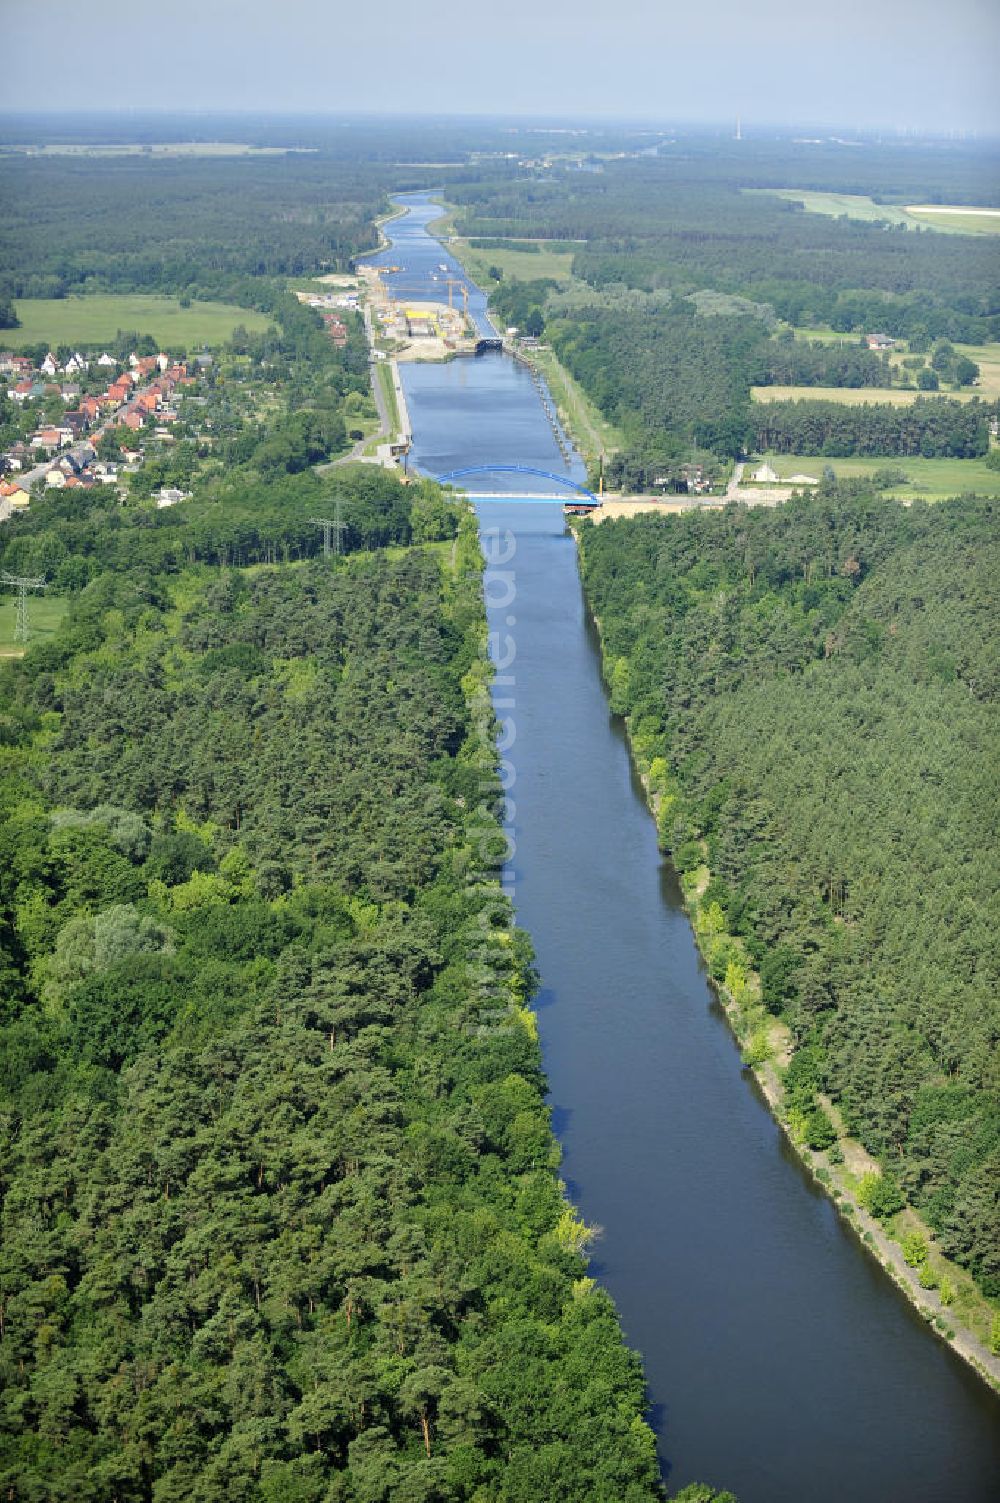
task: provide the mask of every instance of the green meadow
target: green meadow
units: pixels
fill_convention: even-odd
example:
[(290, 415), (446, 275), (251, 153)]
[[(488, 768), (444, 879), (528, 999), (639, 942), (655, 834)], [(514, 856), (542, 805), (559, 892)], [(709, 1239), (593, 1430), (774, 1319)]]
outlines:
[(505, 279), (526, 281), (550, 278), (560, 281), (570, 280), (575, 252), (571, 250), (550, 250), (544, 241), (537, 241), (538, 251), (534, 252), (518, 249), (473, 247), (468, 240), (459, 239), (450, 243), (448, 247), (467, 270), (472, 279), (485, 288), (490, 285), (489, 268), (494, 265), (502, 272)]
[[(27, 601), (29, 634), (27, 646), (50, 639), (64, 616), (68, 607), (68, 599), (29, 592)], [(15, 641), (16, 613), (17, 605), (16, 596), (8, 586), (3, 586), (4, 592), (0, 597), (0, 657), (20, 656), (26, 645)]]
[(20, 327), (0, 333), (0, 344), (13, 348), (37, 344), (58, 345), (93, 345), (112, 341), (119, 330), (132, 330), (152, 336), (159, 344), (172, 349), (224, 343), (238, 324), (253, 332), (263, 332), (271, 321), (266, 315), (226, 303), (193, 301), (189, 307), (182, 307), (177, 298), (155, 295), (99, 294), (61, 299), (18, 299), (15, 305)]
[[(821, 477), (826, 466), (831, 466), (838, 479), (864, 478), (880, 471), (892, 470), (902, 472), (907, 480), (888, 487), (885, 493), (898, 498), (937, 501), (968, 493), (1000, 497), (1000, 471), (993, 470), (981, 459), (862, 457), (836, 458), (801, 455), (767, 455), (766, 459), (782, 481), (798, 473)], [(757, 460), (747, 466), (748, 474), (757, 467)]]

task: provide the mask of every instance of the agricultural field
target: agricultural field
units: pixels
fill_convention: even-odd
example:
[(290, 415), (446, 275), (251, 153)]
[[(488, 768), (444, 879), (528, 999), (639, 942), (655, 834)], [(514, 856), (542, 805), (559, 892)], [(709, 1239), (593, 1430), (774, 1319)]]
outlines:
[(151, 335), (159, 344), (173, 349), (217, 345), (229, 339), (234, 328), (240, 324), (252, 332), (264, 332), (271, 321), (266, 315), (231, 304), (193, 301), (189, 307), (181, 307), (177, 298), (157, 295), (99, 294), (61, 299), (18, 299), (15, 306), (21, 327), (0, 333), (0, 342), (13, 349), (35, 344), (58, 345), (92, 345), (113, 340), (119, 329)]
[[(50, 639), (59, 625), (68, 608), (69, 600), (63, 597), (28, 594), (28, 604), (29, 646)], [(7, 586), (4, 594), (0, 596), (0, 658), (22, 655), (26, 645), (15, 641), (16, 612), (17, 606), (16, 598)]]
[(944, 230), (952, 233), (1000, 235), (1000, 209), (949, 205), (907, 205), (906, 212), (910, 218), (936, 230)]
[(747, 194), (763, 194), (802, 204), (806, 211), (825, 215), (829, 217), (845, 217), (871, 222), (886, 222), (905, 225), (912, 230), (917, 228), (916, 222), (903, 208), (877, 203), (869, 196), (790, 189), (743, 189)]
[(865, 404), (911, 405), (918, 397), (943, 396), (956, 401), (969, 401), (988, 394), (983, 387), (927, 392), (916, 389), (860, 387), (792, 386), (752, 386), (753, 401), (766, 404), (788, 401), (828, 401), (855, 406)]
[(973, 391), (981, 395), (984, 399), (993, 400), (1000, 398), (1000, 343), (977, 345), (955, 344), (956, 352), (975, 362), (980, 368), (980, 376)]
[(938, 232), (953, 234), (1000, 234), (1000, 210), (973, 206), (933, 205), (893, 205), (878, 203), (869, 196), (791, 189), (743, 189), (748, 194), (763, 194), (802, 204), (807, 212), (871, 222), (885, 222), (915, 230), (933, 229)]
[[(896, 470), (906, 474), (906, 481), (886, 488), (885, 495), (907, 499), (942, 500), (966, 493), (1000, 497), (1000, 471), (993, 470), (981, 459), (945, 459), (865, 457), (833, 458), (797, 454), (769, 455), (765, 459), (783, 482), (798, 473), (820, 477), (827, 466), (832, 467), (838, 479), (865, 478), (879, 471)], [(755, 463), (750, 463), (748, 471), (755, 469)]]

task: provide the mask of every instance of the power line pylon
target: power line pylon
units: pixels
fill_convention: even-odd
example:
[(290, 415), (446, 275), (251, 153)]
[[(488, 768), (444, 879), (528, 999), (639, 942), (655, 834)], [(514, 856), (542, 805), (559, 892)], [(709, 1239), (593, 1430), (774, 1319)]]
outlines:
[(335, 518), (323, 517), (316, 517), (308, 519), (312, 524), (322, 528), (323, 532), (323, 541), (324, 557), (328, 558), (333, 550), (338, 557), (342, 552), (342, 539), (348, 525), (342, 521), (342, 501), (341, 497), (335, 497)]
[(16, 576), (4, 570), (0, 576), (0, 582), (16, 589), (18, 593), (14, 641), (27, 643), (29, 634), (27, 599), (27, 590), (44, 590), (46, 586), (45, 576), (36, 577)]

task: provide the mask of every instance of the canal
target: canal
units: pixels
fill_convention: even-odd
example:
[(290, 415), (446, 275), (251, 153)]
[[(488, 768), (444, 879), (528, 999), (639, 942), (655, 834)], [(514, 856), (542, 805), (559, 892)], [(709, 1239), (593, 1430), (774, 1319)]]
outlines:
[[(982, 1503), (1000, 1496), (1000, 1410), (983, 1384), (928, 1330), (802, 1171), (745, 1071), (700, 962), (672, 870), (663, 860), (619, 724), (609, 713), (596, 642), (560, 506), (517, 499), (514, 476), (482, 476), (482, 488), (512, 495), (476, 503), (481, 527), (512, 534), (511, 599), (490, 612), (492, 629), (511, 639), (513, 683), (502, 689), (516, 736), (513, 746), (516, 851), (510, 869), (518, 920), (533, 937), (540, 975), (539, 1028), (569, 1192), (587, 1221), (602, 1227), (593, 1269), (616, 1300), (627, 1338), (642, 1354), (665, 1475), (671, 1491), (697, 1478), (730, 1488), (743, 1503)], [(507, 356), (486, 356), (402, 368), (414, 433), (411, 465), (431, 476), (476, 463), (521, 463), (581, 479), (580, 461), (564, 462), (529, 374)], [(380, 259), (405, 267), (406, 296), (434, 299), (433, 270), (453, 260), (422, 227), (436, 212), (426, 199), (413, 198), (411, 215), (386, 227), (395, 243)]]

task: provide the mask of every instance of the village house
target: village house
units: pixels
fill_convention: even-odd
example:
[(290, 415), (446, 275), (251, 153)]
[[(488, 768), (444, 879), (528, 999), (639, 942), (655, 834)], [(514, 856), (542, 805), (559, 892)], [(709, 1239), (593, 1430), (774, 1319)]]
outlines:
[(86, 415), (81, 411), (75, 410), (64, 413), (63, 427), (69, 430), (74, 438), (82, 436), (88, 426)]
[(17, 509), (23, 509), (30, 504), (30, 494), (19, 484), (15, 482), (0, 483), (0, 500), (6, 502), (8, 506)]
[(74, 352), (66, 362), (63, 368), (64, 372), (68, 374), (73, 374), (86, 372), (89, 368), (89, 362), (78, 352)]
[(681, 479), (689, 493), (701, 494), (710, 489), (710, 483), (705, 474), (703, 466), (695, 462), (682, 463), (680, 473)]
[(872, 333), (865, 336), (866, 344), (869, 349), (878, 352), (882, 352), (894, 348), (896, 341), (891, 337), (885, 334), (879, 333)]
[(119, 424), (127, 427), (133, 431), (140, 431), (145, 425), (145, 418), (141, 410), (131, 407), (122, 415), (118, 419)]
[(80, 396), (81, 390), (79, 385), (75, 383), (63, 383), (59, 388), (59, 393), (63, 401), (68, 404), (76, 403)]
[[(322, 319), (330, 336), (336, 345), (341, 346), (346, 345), (348, 337), (348, 330), (339, 317), (331, 314), (325, 314)], [(412, 325), (416, 320), (410, 320), (410, 333), (414, 333)]]
[(58, 373), (60, 368), (58, 362), (57, 357), (50, 351), (45, 357), (39, 368), (42, 373), (49, 376), (54, 376)]
[(22, 379), (7, 387), (7, 398), (22, 405), (32, 397), (33, 384), (30, 379)]

